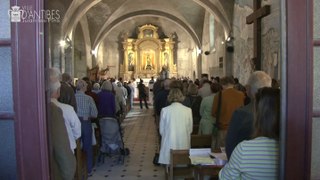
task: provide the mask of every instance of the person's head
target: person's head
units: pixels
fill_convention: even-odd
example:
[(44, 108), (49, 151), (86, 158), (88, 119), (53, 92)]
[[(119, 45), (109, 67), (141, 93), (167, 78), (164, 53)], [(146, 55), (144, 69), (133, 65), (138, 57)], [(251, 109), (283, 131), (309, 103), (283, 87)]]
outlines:
[(98, 83), (94, 83), (93, 88), (93, 90), (99, 90), (100, 88), (100, 84)]
[(220, 83), (224, 89), (229, 87), (233, 87), (234, 83), (234, 78), (231, 76), (226, 76), (220, 79)]
[(198, 91), (198, 86), (193, 83), (191, 85), (190, 83), (187, 90), (187, 94), (190, 95), (197, 95)]
[(170, 88), (172, 89), (175, 88), (179, 88), (182, 92), (183, 90), (183, 85), (181, 81), (177, 80), (172, 80), (171, 85), (170, 83)]
[(62, 79), (61, 81), (63, 82), (70, 83), (72, 82), (72, 80), (71, 76), (67, 73), (64, 73), (61, 75)]
[(169, 90), (170, 88), (171, 80), (169, 79), (165, 79), (163, 82), (163, 87), (165, 90)]
[(207, 79), (203, 79), (200, 84), (201, 87), (202, 85), (202, 88), (205, 84), (210, 85), (210, 81)]
[(222, 88), (220, 84), (216, 83), (212, 83), (210, 87), (212, 93), (216, 93), (222, 90)]
[(49, 90), (50, 96), (51, 98), (55, 98), (55, 99), (59, 98), (60, 94), (60, 86), (61, 88), (60, 79), (60, 71), (56, 68), (50, 68), (49, 71), (49, 81), (48, 86), (49, 84)]
[(112, 91), (113, 90), (112, 83), (109, 81), (104, 81), (101, 87), (101, 90)]
[(59, 69), (55, 68), (50, 68), (49, 71), (49, 82), (51, 82), (60, 81), (61, 79), (61, 74)]
[(216, 83), (220, 83), (220, 77), (218, 76), (214, 78), (214, 82)]
[(87, 85), (86, 81), (85, 81), (81, 79), (77, 81), (76, 86), (77, 91), (80, 91), (85, 92), (87, 89)]
[(280, 90), (269, 87), (265, 87), (260, 89), (259, 89), (255, 96), (255, 111), (254, 126), (255, 130), (253, 136), (254, 137), (258, 137), (262, 136), (278, 140), (279, 139), (280, 123)]
[(87, 90), (85, 90), (90, 92), (92, 89), (92, 85), (91, 81), (86, 81), (87, 85)]
[(238, 78), (234, 78), (234, 84), (239, 84), (239, 79)]
[(185, 98), (183, 95), (182, 91), (178, 88), (172, 88), (171, 90), (170, 88), (169, 96), (168, 94), (167, 100), (169, 103), (176, 102), (183, 102)]
[(278, 82), (276, 79), (272, 78), (272, 87), (275, 88), (280, 88), (279, 80)]
[(256, 93), (257, 93), (258, 89), (262, 88), (263, 87), (271, 87), (271, 77), (266, 73), (262, 71), (254, 71), (250, 76), (247, 82), (246, 88), (247, 90), (247, 95), (252, 98), (254, 98)]

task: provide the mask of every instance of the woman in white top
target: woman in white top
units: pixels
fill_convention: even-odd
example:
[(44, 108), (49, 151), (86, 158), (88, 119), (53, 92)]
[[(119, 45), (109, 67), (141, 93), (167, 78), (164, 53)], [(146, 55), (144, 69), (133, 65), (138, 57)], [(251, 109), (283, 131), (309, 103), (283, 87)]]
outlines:
[(166, 164), (166, 165), (170, 164), (170, 149), (190, 149), (190, 137), (193, 129), (192, 110), (180, 103), (185, 99), (180, 89), (174, 88), (170, 90), (168, 97), (168, 102), (172, 104), (166, 107), (161, 110), (160, 119), (160, 133), (162, 138), (161, 141), (161, 146), (159, 158), (159, 163), (162, 164)]

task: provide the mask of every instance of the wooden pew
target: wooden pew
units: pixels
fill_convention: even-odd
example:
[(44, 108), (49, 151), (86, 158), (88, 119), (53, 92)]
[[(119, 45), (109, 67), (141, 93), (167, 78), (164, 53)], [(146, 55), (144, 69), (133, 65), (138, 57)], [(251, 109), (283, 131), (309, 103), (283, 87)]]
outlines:
[(81, 146), (81, 141), (79, 137), (76, 142), (77, 146), (75, 156), (76, 154), (76, 169), (75, 180), (86, 180), (87, 178), (87, 173), (86, 158), (85, 153), (82, 151)]
[(191, 135), (191, 148), (211, 148), (212, 139), (212, 135)]
[(211, 165), (191, 165), (191, 162), (189, 156), (189, 150), (172, 150), (171, 148), (171, 153), (170, 151), (171, 157), (170, 166), (166, 168), (166, 179), (172, 180), (176, 177), (178, 177), (187, 180), (195, 180), (203, 180), (205, 176), (208, 176), (213, 180), (217, 179), (218, 180), (218, 176), (219, 172), (223, 166)]
[(166, 179), (173, 180), (175, 176), (176, 177), (182, 177), (185, 179), (193, 179), (193, 167), (191, 166), (191, 162), (189, 158), (189, 150), (175, 150), (171, 149), (170, 152), (171, 159), (170, 160), (170, 166), (166, 168)]

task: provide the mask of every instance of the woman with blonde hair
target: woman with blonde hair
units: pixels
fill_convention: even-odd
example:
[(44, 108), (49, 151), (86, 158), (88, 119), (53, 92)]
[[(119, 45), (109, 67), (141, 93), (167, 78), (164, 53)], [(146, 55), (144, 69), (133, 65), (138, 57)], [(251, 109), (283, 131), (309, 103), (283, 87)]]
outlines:
[(172, 104), (166, 107), (161, 110), (160, 117), (160, 134), (162, 138), (161, 141), (161, 146), (159, 158), (159, 163), (162, 164), (166, 164), (166, 165), (170, 164), (170, 149), (190, 149), (190, 136), (192, 132), (193, 126), (192, 117), (192, 113), (191, 109), (181, 104), (184, 99), (184, 97), (180, 89), (174, 88), (170, 90), (168, 97), (168, 102)]

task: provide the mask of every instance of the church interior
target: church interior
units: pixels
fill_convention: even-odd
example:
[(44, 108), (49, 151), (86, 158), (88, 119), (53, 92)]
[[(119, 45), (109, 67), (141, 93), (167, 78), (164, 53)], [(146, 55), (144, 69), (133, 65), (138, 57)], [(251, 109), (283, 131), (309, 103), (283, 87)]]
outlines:
[[(239, 79), (239, 83), (246, 85), (249, 76), (256, 70), (262, 70), (279, 83), (282, 98), (281, 123), (281, 179), (290, 179), (290, 169), (307, 179), (320, 179), (320, 159), (320, 132), (316, 130), (320, 128), (320, 82), (319, 78), (320, 56), (320, 35), (319, 19), (320, 3), (316, 0), (306, 0), (314, 3), (306, 6), (301, 12), (309, 13), (308, 8), (312, 9), (313, 21), (307, 21), (304, 26), (314, 25), (303, 33), (295, 32), (295, 20), (299, 23), (305, 19), (294, 19), (295, 9), (284, 2), (277, 0), (110, 0), (41, 0), (39, 4), (35, 1), (34, 6), (39, 5), (46, 9), (57, 10), (60, 20), (43, 24), (44, 35), (41, 43), (43, 59), (40, 63), (34, 63), (36, 67), (41, 66), (35, 79), (42, 82), (34, 82), (34, 86), (43, 88), (43, 91), (34, 92), (41, 97), (36, 104), (39, 110), (39, 118), (46, 118), (47, 86), (47, 68), (57, 68), (63, 73), (70, 74), (74, 82), (87, 76), (92, 82), (100, 82), (106, 79), (122, 79), (127, 82), (142, 79), (147, 85), (151, 77), (161, 78), (163, 72), (167, 73), (166, 77), (177, 79), (194, 81), (205, 76), (209, 78), (231, 76)], [(154, 122), (152, 101), (149, 100), (150, 109), (140, 110), (135, 100), (135, 107), (129, 111), (123, 123), (125, 144), (131, 152), (122, 165), (117, 164), (115, 159), (108, 159), (102, 164), (95, 167), (93, 175), (87, 179), (165, 179), (164, 168), (151, 163), (158, 148), (158, 141)], [(22, 78), (24, 69), (19, 73), (21, 66), (14, 59), (19, 52), (14, 47), (11, 54), (4, 57), (14, 58), (5, 63), (6, 69), (1, 65), (0, 79), (2, 83), (1, 76), (13, 79), (9, 86), (14, 88), (8, 92), (0, 90), (0, 144), (4, 143), (8, 147), (0, 150), (0, 179), (29, 179), (21, 176), (27, 174), (28, 163), (23, 163), (25, 153), (18, 155), (20, 151), (32, 151), (31, 147), (24, 145), (22, 138), (24, 133), (22, 126), (24, 122), (16, 121), (16, 126), (13, 120), (24, 116), (15, 114), (23, 105), (17, 96), (22, 97), (17, 91), (22, 80), (14, 82), (15, 78)], [(0, 21), (0, 43), (0, 55), (7, 53), (1, 49), (20, 45), (14, 34), (22, 32), (15, 30), (16, 24), (4, 30), (6, 21)], [(39, 134), (33, 134), (47, 144), (45, 125), (38, 120)], [(12, 6), (9, 0), (0, 1), (1, 14), (7, 13), (6, 7)], [(305, 154), (300, 159), (304, 164), (298, 167), (292, 164), (298, 152)], [(45, 160), (39, 160), (46, 169), (41, 176), (45, 177), (49, 170), (46, 164), (48, 152), (42, 154)], [(297, 48), (313, 61), (302, 60), (299, 62)], [(307, 143), (294, 151), (294, 137), (301, 144)], [(301, 122), (294, 116), (301, 109)], [(304, 135), (300, 138), (297, 134), (302, 126)], [(38, 153), (47, 148), (40, 145)], [(9, 139), (4, 142), (3, 137), (8, 134)], [(31, 172), (32, 177), (37, 177), (36, 172)], [(298, 41), (307, 38), (305, 44)], [(6, 31), (13, 36), (6, 37)], [(8, 157), (2, 156), (7, 153)], [(290, 67), (290, 56), (292, 59)]]
[[(254, 22), (246, 22), (246, 18), (254, 11), (252, 0), (240, 1), (223, 1), (203, 2), (188, 0), (183, 3), (177, 0), (169, 1), (162, 1), (158, 0), (148, 1), (143, 0), (131, 1), (120, 0), (115, 2), (103, 1), (55, 1), (48, 1), (48, 7), (52, 9), (59, 9), (62, 17), (62, 23), (51, 23), (48, 30), (50, 35), (49, 44), (49, 64), (71, 74), (76, 78), (87, 76), (88, 70), (97, 67), (101, 70), (108, 68), (108, 72), (103, 76), (117, 78), (121, 77), (125, 80), (158, 76), (163, 66), (170, 72), (170, 77), (183, 78), (185, 77), (194, 80), (204, 74), (211, 76), (217, 76), (232, 75), (239, 78), (240, 82), (245, 83), (248, 76), (254, 69), (255, 64), (252, 60), (254, 56), (255, 27)], [(281, 67), (280, 58), (280, 2), (270, 0), (261, 2), (262, 7), (266, 5), (271, 7), (270, 12), (262, 18), (259, 32), (259, 43), (262, 47), (261, 58), (261, 68), (267, 72), (275, 79), (280, 80), (280, 71)]]

